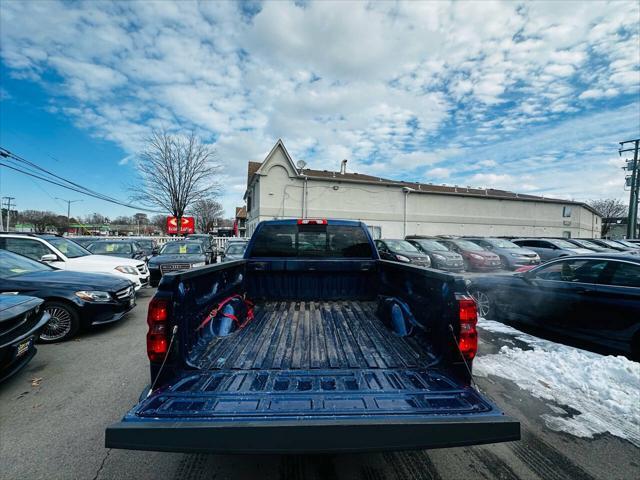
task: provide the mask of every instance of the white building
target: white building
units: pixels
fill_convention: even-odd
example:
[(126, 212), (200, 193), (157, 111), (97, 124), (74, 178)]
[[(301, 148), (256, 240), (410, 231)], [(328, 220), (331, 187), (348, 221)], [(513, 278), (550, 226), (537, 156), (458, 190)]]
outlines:
[(583, 203), (554, 199), (499, 190), (446, 186), (390, 180), (346, 171), (346, 161), (342, 162), (341, 171), (315, 170), (297, 167), (287, 151), (282, 141), (278, 141), (263, 162), (249, 162), (247, 188), (245, 195), (247, 206), (247, 234), (251, 235), (260, 221), (278, 218), (332, 218), (360, 220), (368, 225), (375, 237), (400, 238), (411, 234), (442, 235), (531, 236), (599, 237), (601, 219), (595, 210)]

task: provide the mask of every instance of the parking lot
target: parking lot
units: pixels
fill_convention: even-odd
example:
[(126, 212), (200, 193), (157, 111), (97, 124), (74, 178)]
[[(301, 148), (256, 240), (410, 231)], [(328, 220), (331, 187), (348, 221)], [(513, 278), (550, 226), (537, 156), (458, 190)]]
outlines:
[[(574, 382), (571, 372), (556, 370), (556, 384), (546, 376), (542, 366), (546, 354), (559, 366), (590, 362), (588, 367), (601, 370), (615, 362), (611, 370), (628, 374), (618, 386), (613, 380), (609, 388), (626, 390), (626, 399), (640, 391), (637, 364), (620, 357), (604, 357), (523, 334), (493, 322), (481, 322), (479, 355), (475, 363), (475, 380), (479, 389), (500, 405), (505, 412), (521, 422), (523, 439), (519, 442), (442, 450), (313, 456), (235, 456), (141, 452), (104, 449), (104, 427), (118, 420), (136, 402), (149, 377), (145, 348), (146, 308), (154, 290), (145, 288), (139, 295), (137, 307), (121, 322), (94, 330), (66, 343), (39, 346), (38, 354), (26, 368), (0, 387), (0, 456), (2, 460), (1, 478), (80, 478), (84, 479), (153, 478), (207, 479), (212, 478), (348, 478), (379, 479), (386, 478), (591, 479), (638, 479), (640, 444), (636, 411), (623, 418), (605, 418), (617, 411), (603, 402), (599, 412), (577, 410), (591, 406), (575, 402), (562, 386)], [(526, 352), (536, 353), (539, 365), (527, 365)]]

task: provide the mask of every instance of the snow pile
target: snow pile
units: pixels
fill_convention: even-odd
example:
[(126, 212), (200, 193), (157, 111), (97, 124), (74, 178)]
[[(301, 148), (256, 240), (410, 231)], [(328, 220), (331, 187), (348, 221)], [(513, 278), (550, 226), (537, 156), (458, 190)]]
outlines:
[(552, 411), (559, 415), (546, 414), (541, 417), (549, 428), (582, 437), (591, 437), (595, 434), (606, 432), (627, 440), (640, 447), (640, 364), (619, 356), (605, 356), (540, 339), (497, 322), (480, 319), (478, 327), (492, 332), (512, 335), (531, 346), (531, 351), (503, 346), (497, 354), (477, 357), (474, 363), (474, 374), (481, 376), (494, 375), (509, 379), (536, 397), (548, 400), (569, 408), (570, 413), (555, 405), (550, 405)]

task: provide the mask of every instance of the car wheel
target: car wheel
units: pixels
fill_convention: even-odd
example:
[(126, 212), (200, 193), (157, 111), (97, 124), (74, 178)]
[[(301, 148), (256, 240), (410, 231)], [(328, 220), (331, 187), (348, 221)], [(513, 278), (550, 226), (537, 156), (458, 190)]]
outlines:
[(63, 341), (72, 337), (78, 332), (80, 325), (79, 316), (75, 308), (65, 303), (59, 302), (46, 302), (43, 309), (50, 314), (51, 318), (41, 332), (39, 339), (42, 343), (53, 343)]
[(494, 315), (495, 311), (492, 299), (490, 297), (485, 291), (479, 290), (471, 291), (471, 295), (475, 301), (477, 306), (478, 316), (484, 318), (488, 318)]

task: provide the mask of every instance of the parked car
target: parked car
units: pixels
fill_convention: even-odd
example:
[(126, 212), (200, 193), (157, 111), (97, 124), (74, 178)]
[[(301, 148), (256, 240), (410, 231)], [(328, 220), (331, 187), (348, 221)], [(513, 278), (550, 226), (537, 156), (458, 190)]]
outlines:
[(506, 416), (471, 385), (473, 362), (477, 349), (475, 301), (467, 295), (464, 280), (458, 276), (380, 259), (366, 226), (361, 222), (333, 220), (291, 220), (264, 221), (257, 226), (243, 260), (165, 276), (149, 306), (147, 346), (152, 384), (120, 422), (106, 428), (105, 447), (110, 448), (187, 452), (248, 453), (308, 453), (395, 450), (462, 446), (519, 440), (519, 422)]
[(498, 271), (501, 267), (501, 262), (500, 257), (481, 246), (468, 240), (456, 238), (441, 238), (437, 240), (451, 250), (461, 255), (463, 258), (465, 270), (470, 271)]
[(216, 249), (215, 244), (211, 235), (205, 234), (192, 234), (185, 238), (188, 241), (196, 241), (201, 243), (203, 251), (207, 257), (207, 263), (215, 263), (217, 258), (218, 253)]
[(407, 236), (406, 240), (430, 258), (432, 267), (441, 270), (456, 272), (460, 272), (464, 270), (464, 262), (463, 257), (459, 254), (449, 250), (446, 246), (440, 243), (435, 239), (430, 237), (414, 236)]
[(29, 296), (19, 295), (0, 295), (0, 383), (15, 374), (31, 360), (37, 352), (34, 343), (40, 332), (49, 319), (49, 314), (41, 308), (43, 300)]
[(536, 252), (540, 257), (542, 261), (547, 261), (551, 259), (563, 256), (573, 255), (595, 253), (588, 249), (577, 246), (563, 239), (551, 239), (521, 238), (512, 240), (512, 242), (522, 247), (525, 247)]
[(73, 337), (82, 327), (110, 323), (120, 320), (125, 314), (135, 306), (135, 295), (134, 284), (129, 280), (118, 276), (110, 275), (59, 270), (48, 265), (8, 251), (0, 250), (0, 291), (1, 295), (16, 294), (38, 297), (44, 300), (43, 309), (50, 315), (50, 319), (42, 331), (39, 338), (44, 342), (58, 342)]
[(477, 244), (498, 255), (501, 261), (501, 267), (506, 270), (514, 270), (522, 266), (537, 265), (541, 262), (539, 255), (534, 251), (520, 246), (510, 241), (505, 239), (486, 237), (465, 237), (465, 239)]
[(165, 273), (191, 269), (197, 267), (206, 265), (208, 262), (208, 255), (204, 252), (201, 242), (197, 241), (180, 240), (167, 243), (160, 249), (158, 253), (153, 255), (148, 262), (148, 266), (150, 274), (150, 286), (157, 287), (162, 277)]
[(143, 260), (146, 260), (146, 252), (135, 240), (102, 240), (90, 244), (86, 247), (91, 253), (95, 254)]
[(431, 261), (429, 256), (421, 251), (415, 246), (406, 240), (396, 239), (380, 239), (375, 240), (375, 244), (382, 259), (406, 263), (411, 263), (420, 266), (427, 267), (431, 267)]
[(581, 248), (585, 248), (598, 253), (615, 253), (619, 251), (612, 248), (601, 246), (592, 241), (588, 240), (573, 238), (567, 238), (562, 240), (564, 240), (577, 246)]
[(138, 260), (121, 258), (94, 254), (69, 239), (54, 235), (45, 235), (2, 233), (0, 237), (0, 249), (11, 251), (27, 257), (37, 261), (45, 262), (59, 269), (82, 272), (97, 273), (107, 273), (124, 278), (134, 283), (136, 291), (149, 283), (149, 273), (146, 264)]
[(76, 236), (74, 237), (66, 237), (69, 239), (80, 245), (85, 248), (92, 243), (96, 242), (97, 241), (104, 240), (104, 237), (86, 236)]
[(587, 239), (587, 240), (600, 246), (606, 248), (612, 249), (619, 252), (629, 252), (635, 250), (612, 240), (606, 239)]
[(614, 241), (620, 244), (624, 247), (627, 247), (632, 254), (640, 254), (640, 245), (633, 243), (623, 239), (616, 239)]
[(144, 251), (147, 256), (150, 256), (155, 248), (156, 248), (156, 243), (153, 239), (136, 237), (136, 238), (131, 239), (134, 241), (138, 244), (140, 248)]
[(565, 337), (591, 343), (610, 350), (627, 354), (636, 359), (640, 359), (640, 260), (637, 256), (612, 254), (595, 254), (558, 258), (524, 273), (507, 276), (473, 279), (469, 290), (477, 302), (480, 315), (491, 319), (523, 324), (557, 333)]
[(228, 242), (226, 247), (222, 255), (222, 262), (226, 262), (231, 261), (242, 259), (248, 244), (248, 241), (236, 241), (232, 242)]

